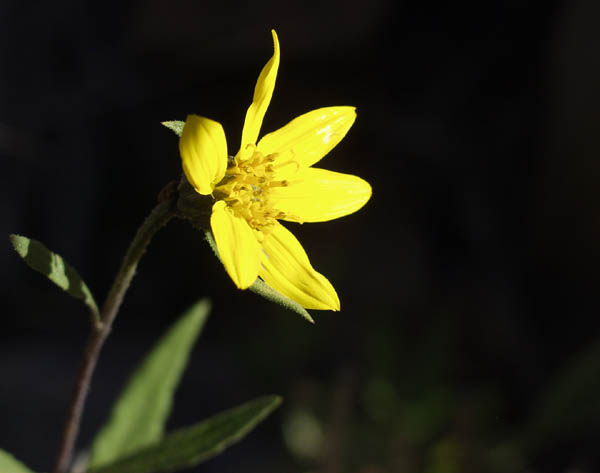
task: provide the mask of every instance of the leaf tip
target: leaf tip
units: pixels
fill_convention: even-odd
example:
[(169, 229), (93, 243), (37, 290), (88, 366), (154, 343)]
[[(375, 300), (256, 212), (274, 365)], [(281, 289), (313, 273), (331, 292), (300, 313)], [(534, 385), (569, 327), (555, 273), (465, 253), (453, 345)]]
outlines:
[(181, 136), (185, 123), (186, 122), (177, 120), (173, 120), (171, 121), (165, 121), (161, 122), (162, 125), (170, 129), (174, 132), (179, 136)]
[(16, 234), (9, 234), (9, 238), (14, 249), (23, 259), (28, 253), (28, 250), (30, 242), (29, 238)]
[(283, 397), (280, 395), (273, 394), (269, 395), (264, 395), (262, 398), (263, 412), (265, 415), (269, 415), (281, 405), (283, 401)]
[(273, 403), (274, 407), (278, 407), (283, 401), (283, 397), (280, 395), (272, 395)]

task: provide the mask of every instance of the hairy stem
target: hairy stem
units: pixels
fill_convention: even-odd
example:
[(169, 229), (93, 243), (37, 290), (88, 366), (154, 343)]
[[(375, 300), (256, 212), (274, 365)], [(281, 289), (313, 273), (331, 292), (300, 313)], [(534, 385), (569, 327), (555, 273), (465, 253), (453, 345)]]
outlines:
[(84, 351), (78, 375), (69, 409), (61, 443), (55, 466), (54, 473), (65, 473), (71, 462), (73, 450), (79, 429), (82, 414), (89, 388), (91, 379), (102, 347), (111, 330), (112, 324), (117, 314), (126, 292), (134, 275), (138, 263), (155, 233), (175, 215), (174, 205), (176, 197), (171, 193), (161, 193), (162, 201), (155, 207), (139, 229), (129, 247), (100, 313), (100, 323), (93, 326)]

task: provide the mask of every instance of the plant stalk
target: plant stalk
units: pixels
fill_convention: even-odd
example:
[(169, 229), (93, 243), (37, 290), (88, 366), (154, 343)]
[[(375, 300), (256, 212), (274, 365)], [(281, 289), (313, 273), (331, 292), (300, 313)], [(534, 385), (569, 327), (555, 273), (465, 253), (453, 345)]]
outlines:
[(127, 251), (100, 313), (100, 324), (93, 324), (83, 355), (72, 397), (55, 466), (54, 473), (66, 473), (70, 465), (85, 403), (89, 389), (92, 376), (102, 347), (111, 330), (112, 324), (118, 312), (126, 292), (129, 287), (138, 263), (155, 233), (175, 215), (175, 209), (176, 195), (172, 192), (166, 191), (168, 187), (159, 194), (160, 201), (138, 230)]

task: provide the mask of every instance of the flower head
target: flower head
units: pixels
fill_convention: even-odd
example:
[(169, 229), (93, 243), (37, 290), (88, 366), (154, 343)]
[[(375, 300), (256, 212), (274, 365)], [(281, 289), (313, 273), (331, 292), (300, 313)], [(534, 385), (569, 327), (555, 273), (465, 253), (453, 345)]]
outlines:
[(179, 144), (184, 172), (189, 182), (199, 194), (214, 196), (210, 223), (220, 258), (233, 281), (241, 289), (246, 289), (259, 277), (276, 290), (308, 309), (340, 310), (339, 299), (331, 283), (313, 268), (301, 244), (279, 221), (306, 222), (328, 221), (354, 212), (363, 206), (371, 196), (371, 187), (367, 182), (355, 176), (312, 167), (342, 140), (356, 118), (355, 107), (340, 106), (317, 109), (300, 116), (278, 130), (264, 136), (257, 142), (264, 115), (272, 97), (280, 58), (280, 51), (277, 33), (273, 30), (274, 53), (259, 75), (252, 102), (246, 114), (239, 151), (232, 157), (228, 157), (226, 138), (221, 123), (195, 115), (187, 116)]

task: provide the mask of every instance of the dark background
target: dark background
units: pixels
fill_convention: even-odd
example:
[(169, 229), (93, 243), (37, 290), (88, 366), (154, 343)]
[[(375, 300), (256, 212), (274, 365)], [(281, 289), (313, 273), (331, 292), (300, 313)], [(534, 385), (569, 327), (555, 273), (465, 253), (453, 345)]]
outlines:
[(280, 35), (282, 58), (274, 96), (262, 132), (272, 131), (303, 112), (327, 105), (356, 105), (359, 119), (344, 140), (319, 166), (363, 176), (375, 189), (371, 201), (357, 214), (324, 224), (289, 225), (307, 249), (314, 266), (334, 283), (342, 303), (341, 313), (315, 312), (316, 326), (252, 294), (236, 290), (198, 231), (182, 220), (171, 223), (156, 236), (126, 299), (95, 376), (78, 447), (84, 448), (102, 423), (129, 372), (161, 333), (181, 312), (200, 297), (211, 297), (214, 309), (179, 390), (169, 428), (180, 427), (264, 393), (283, 394), (285, 405), (238, 446), (192, 471), (209, 472), (563, 472), (600, 471), (600, 337), (597, 318), (600, 257), (600, 4), (594, 0), (561, 2), (489, 1), (475, 8), (458, 2), (342, 1), (292, 3), (260, 1), (249, 4), (176, 0), (28, 2), (5, 0), (0, 5), (0, 125), (2, 266), (0, 340), (0, 445), (39, 472), (50, 470), (87, 328), (86, 309), (25, 266), (11, 249), (7, 234), (20, 233), (42, 241), (76, 267), (99, 300), (104, 298), (130, 239), (151, 208), (161, 187), (181, 173), (176, 136), (158, 123), (197, 112), (223, 123), (231, 150), (238, 146), (243, 120), (259, 71), (272, 53), (271, 27)]

